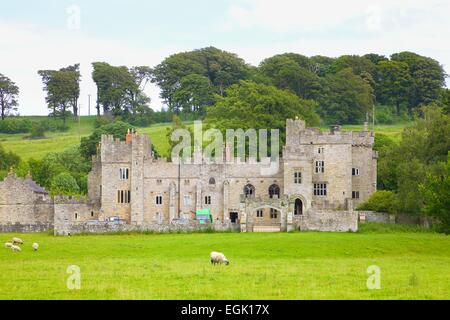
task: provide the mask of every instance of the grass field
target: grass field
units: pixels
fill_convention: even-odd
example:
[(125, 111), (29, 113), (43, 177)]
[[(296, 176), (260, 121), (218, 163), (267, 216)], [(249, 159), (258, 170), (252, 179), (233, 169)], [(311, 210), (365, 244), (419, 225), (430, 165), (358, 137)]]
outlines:
[[(441, 234), (403, 230), (399, 227), (375, 228), (368, 223), (357, 233), (225, 233), (169, 234), (91, 235), (67, 237), (54, 237), (48, 234), (34, 234), (18, 235), (26, 241), (20, 254), (0, 247), (0, 299), (450, 299), (450, 237)], [(381, 268), (381, 290), (367, 290), (367, 267), (374, 264)], [(81, 290), (67, 290), (66, 282), (70, 275), (66, 272), (69, 265), (78, 265), (81, 271)], [(229, 266), (211, 266), (208, 257), (211, 250), (223, 251), (231, 262)], [(0, 234), (0, 241), (5, 241), (16, 235), (10, 234)], [(31, 243), (37, 241), (40, 245), (39, 251), (32, 252)]]
[[(69, 147), (79, 145), (80, 138), (89, 135), (94, 129), (93, 125), (95, 118), (86, 116), (81, 118), (80, 125), (75, 121), (69, 121), (69, 130), (65, 132), (54, 132), (46, 133), (46, 139), (34, 140), (30, 140), (24, 139), (27, 134), (0, 134), (0, 143), (8, 150), (12, 151), (20, 156), (24, 160), (31, 158), (39, 159), (45, 156), (49, 152), (60, 152)], [(166, 136), (167, 129), (171, 124), (157, 124), (146, 128), (138, 128), (139, 132), (148, 134), (151, 138), (152, 142), (156, 147), (159, 153), (163, 156), (167, 157), (169, 153), (169, 145)], [(401, 123), (393, 125), (377, 125), (375, 129), (375, 133), (382, 133), (387, 135), (396, 141), (400, 140), (401, 133), (406, 124)], [(342, 130), (352, 130), (357, 131), (362, 129), (362, 125), (345, 125)], [(328, 128), (324, 127), (321, 129), (325, 130)]]

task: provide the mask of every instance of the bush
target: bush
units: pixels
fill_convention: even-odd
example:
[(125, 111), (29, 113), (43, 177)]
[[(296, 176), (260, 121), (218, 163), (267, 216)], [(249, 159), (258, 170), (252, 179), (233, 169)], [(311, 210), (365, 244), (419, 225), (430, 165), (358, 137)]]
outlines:
[(375, 120), (377, 124), (392, 124), (405, 121), (409, 121), (410, 119), (407, 113), (408, 112), (404, 112), (399, 116), (397, 116), (395, 110), (393, 106), (392, 106), (379, 105), (375, 107)]
[(46, 131), (54, 132), (63, 131), (67, 131), (69, 128), (62, 120), (58, 119), (46, 119), (38, 121), (42, 128)]
[(32, 125), (32, 121), (26, 118), (16, 117), (8, 117), (1, 121), (0, 122), (0, 133), (12, 134), (23, 133), (27, 133), (31, 131)]
[(75, 179), (68, 173), (63, 172), (56, 176), (52, 179), (51, 188), (51, 193), (54, 194), (71, 195), (75, 195), (79, 193), (80, 189)]
[(32, 124), (32, 128), (29, 136), (28, 137), (33, 139), (44, 138), (45, 136), (45, 128), (42, 124), (41, 122), (33, 122)]
[(80, 145), (80, 150), (81, 154), (86, 158), (84, 159), (90, 160), (92, 155), (95, 155), (97, 150), (97, 146), (100, 141), (103, 134), (107, 134), (112, 135), (116, 138), (124, 140), (128, 129), (133, 129), (134, 127), (127, 123), (120, 121), (116, 121), (116, 122), (102, 126), (99, 128), (95, 129), (91, 135), (87, 137), (82, 137)]
[(381, 212), (394, 213), (398, 213), (398, 203), (397, 196), (394, 192), (390, 191), (383, 190), (379, 190), (370, 196), (367, 201), (358, 206), (357, 210), (367, 210)]
[(4, 149), (2, 145), (0, 145), (0, 170), (9, 170), (10, 167), (14, 167), (18, 165), (20, 162), (20, 157), (12, 152), (8, 152)]

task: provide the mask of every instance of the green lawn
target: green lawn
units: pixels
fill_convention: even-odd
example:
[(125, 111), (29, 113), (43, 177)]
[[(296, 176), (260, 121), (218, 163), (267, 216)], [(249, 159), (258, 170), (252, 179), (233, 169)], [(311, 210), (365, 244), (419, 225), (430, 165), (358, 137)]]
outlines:
[[(69, 130), (66, 132), (46, 133), (46, 139), (34, 140), (23, 139), (27, 134), (0, 134), (0, 143), (8, 150), (12, 151), (25, 160), (32, 158), (38, 159), (43, 157), (49, 152), (60, 152), (69, 147), (79, 145), (80, 138), (89, 135), (94, 129), (93, 124), (96, 117), (81, 117), (80, 124), (73, 120), (69, 121)], [(138, 128), (139, 132), (148, 134), (151, 138), (152, 142), (162, 156), (167, 157), (169, 153), (169, 144), (166, 138), (167, 129), (171, 124), (157, 124), (146, 128)], [(406, 124), (397, 124), (393, 125), (377, 125), (374, 132), (385, 134), (397, 141), (401, 139), (401, 133)], [(351, 130), (358, 131), (362, 129), (362, 125), (345, 125), (342, 130)], [(327, 127), (323, 127), (322, 130), (327, 130)]]
[[(450, 295), (450, 237), (440, 234), (423, 232), (399, 231), (385, 233), (362, 226), (363, 232), (356, 233), (240, 233), (94, 235), (66, 237), (56, 237), (46, 234), (34, 234), (18, 235), (25, 240), (22, 253), (15, 253), (5, 248), (0, 248), (0, 299), (448, 299)], [(381, 267), (381, 290), (367, 290), (366, 282), (369, 275), (365, 272), (370, 264)], [(66, 281), (69, 276), (66, 272), (68, 265), (78, 265), (81, 270), (81, 290), (67, 290)], [(211, 266), (208, 257), (211, 250), (223, 251), (231, 262), (229, 266)], [(17, 234), (0, 234), (0, 241), (6, 241)], [(40, 248), (36, 253), (31, 250), (31, 242), (39, 242)]]

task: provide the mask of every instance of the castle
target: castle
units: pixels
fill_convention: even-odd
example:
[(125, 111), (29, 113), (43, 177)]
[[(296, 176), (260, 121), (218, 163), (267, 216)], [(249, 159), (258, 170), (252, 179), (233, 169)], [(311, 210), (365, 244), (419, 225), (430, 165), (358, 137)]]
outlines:
[(337, 231), (357, 230), (359, 215), (352, 209), (368, 198), (376, 189), (377, 153), (372, 150), (375, 135), (367, 129), (367, 123), (362, 132), (342, 132), (339, 126), (334, 126), (325, 133), (316, 128), (307, 128), (304, 121), (288, 119), (286, 123), (286, 142), (279, 160), (279, 169), (269, 175), (260, 169), (264, 164), (253, 159), (242, 160), (233, 158), (228, 152), (223, 163), (180, 164), (153, 157), (150, 137), (129, 131), (124, 141), (116, 140), (111, 136), (102, 136), (97, 155), (92, 159), (92, 169), (88, 177), (88, 196), (83, 198), (51, 197), (29, 177), (21, 179), (10, 173), (0, 185), (0, 231), (39, 231), (54, 228), (56, 234), (67, 234), (79, 232), (98, 232), (120, 230), (164, 230), (196, 228), (196, 213), (207, 208), (214, 218), (212, 224), (217, 230), (235, 228), (245, 232), (304, 230)]

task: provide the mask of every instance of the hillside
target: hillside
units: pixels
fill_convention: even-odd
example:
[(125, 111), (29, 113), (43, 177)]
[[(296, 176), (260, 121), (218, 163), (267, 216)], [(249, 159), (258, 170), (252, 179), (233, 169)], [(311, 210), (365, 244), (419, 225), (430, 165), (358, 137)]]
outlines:
[[(32, 158), (39, 159), (43, 157), (50, 152), (60, 152), (72, 146), (78, 145), (81, 137), (88, 136), (94, 129), (94, 124), (95, 116), (82, 116), (79, 124), (76, 120), (69, 121), (69, 129), (65, 132), (48, 132), (45, 139), (31, 140), (26, 139), (26, 134), (0, 134), (0, 143), (8, 150), (12, 151), (25, 160)], [(163, 156), (167, 156), (169, 145), (166, 138), (166, 132), (171, 123), (162, 123), (138, 129), (139, 132), (148, 134), (159, 153)], [(402, 130), (408, 124), (406, 123), (391, 125), (375, 125), (375, 133), (382, 133), (392, 138), (397, 141), (400, 139)], [(350, 131), (348, 130), (358, 131), (362, 129), (362, 125), (345, 125), (342, 130)], [(327, 126), (320, 129), (327, 130)], [(35, 119), (39, 117), (31, 117)]]

